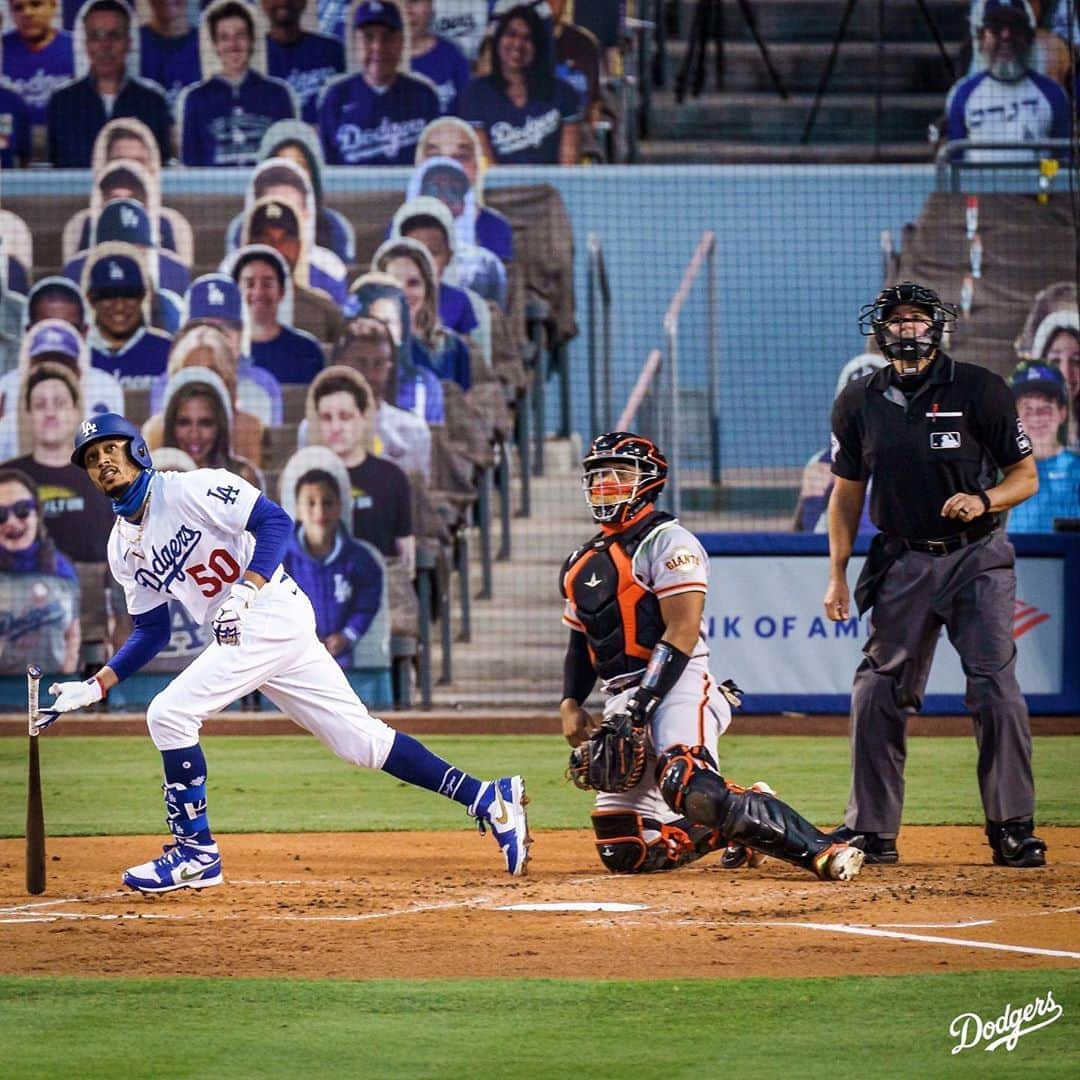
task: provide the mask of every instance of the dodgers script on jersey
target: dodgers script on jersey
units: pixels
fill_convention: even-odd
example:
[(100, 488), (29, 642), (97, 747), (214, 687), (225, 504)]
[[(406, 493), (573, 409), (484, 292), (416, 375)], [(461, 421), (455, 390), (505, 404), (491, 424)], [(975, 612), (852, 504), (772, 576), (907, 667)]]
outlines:
[(44, 48), (36, 50), (27, 46), (16, 30), (3, 34), (2, 45), (2, 72), (11, 87), (28, 105), (32, 124), (45, 124), (46, 106), (52, 93), (74, 75), (74, 50), (72, 36), (63, 30)]
[(459, 97), (458, 111), (463, 119), (486, 130), (497, 162), (501, 164), (557, 164), (562, 124), (578, 122), (583, 118), (577, 93), (572, 86), (557, 77), (554, 83), (554, 96), (552, 101), (529, 100), (524, 106), (513, 105), (497, 87), (490, 75), (473, 80)]
[(241, 577), (254, 551), (255, 538), (244, 527), (261, 492), (245, 480), (224, 469), (200, 469), (187, 473), (155, 473), (152, 479), (147, 509), (140, 525), (117, 517), (108, 542), (108, 559), (111, 573), (124, 590), (127, 609), (131, 616), (148, 612), (175, 597), (199, 624), (206, 624), (224, 601), (231, 585)]
[(318, 105), (318, 124), (327, 164), (412, 165), (420, 133), (429, 122), (441, 115), (436, 91), (426, 79), (399, 74), (390, 86), (380, 91), (373, 90), (361, 75), (343, 76), (327, 85)]

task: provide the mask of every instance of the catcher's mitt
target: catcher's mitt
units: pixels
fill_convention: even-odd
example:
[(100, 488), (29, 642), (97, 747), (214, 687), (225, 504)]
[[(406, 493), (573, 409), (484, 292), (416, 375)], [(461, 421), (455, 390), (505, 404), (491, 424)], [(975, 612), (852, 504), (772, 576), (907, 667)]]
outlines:
[(624, 792), (632, 788), (641, 780), (646, 764), (646, 726), (635, 725), (628, 714), (618, 713), (606, 718), (589, 739), (571, 751), (567, 773), (568, 778), (580, 789), (610, 792)]

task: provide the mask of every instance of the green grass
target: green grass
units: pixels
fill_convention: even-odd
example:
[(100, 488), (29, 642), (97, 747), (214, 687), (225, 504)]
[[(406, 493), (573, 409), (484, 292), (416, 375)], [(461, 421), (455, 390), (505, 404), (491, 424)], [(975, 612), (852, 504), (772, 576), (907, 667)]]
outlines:
[[(651, 1078), (662, 1080), (739, 1075), (758, 1077), (1064, 1077), (1080, 1075), (1080, 971), (1053, 969), (909, 977), (639, 982), (524, 980), (375, 981), (0, 979), (0, 1060), (5, 1077), (150, 1077), (189, 1078), (341, 1076), (411, 1080), (418, 1077)], [(1021, 1038), (1013, 1051), (972, 1048), (953, 1056), (950, 1023), (960, 1013), (975, 1012), (990, 1021), (1011, 1004), (1020, 1007), (1049, 991), (1064, 1010), (1060, 1020)]]
[[(461, 808), (384, 775), (346, 765), (310, 736), (216, 737), (204, 740), (210, 767), (211, 809), (216, 830), (223, 832), (367, 831), (463, 828)], [(161, 832), (160, 757), (146, 737), (44, 737), (40, 746), (48, 832), (54, 836)], [(844, 738), (734, 736), (721, 739), (722, 770), (742, 784), (763, 778), (810, 819), (827, 825), (840, 820), (848, 792), (848, 747)], [(564, 781), (566, 745), (555, 736), (439, 737), (425, 739), (434, 751), (482, 777), (522, 771), (533, 801), (529, 818), (536, 829), (587, 826), (590, 798)], [(975, 744), (968, 738), (910, 740), (905, 818), (907, 824), (982, 824), (975, 777)], [(1080, 736), (1036, 739), (1035, 766), (1040, 824), (1080, 824)], [(25, 810), (26, 742), (20, 738), (0, 738), (0, 836), (22, 836)]]

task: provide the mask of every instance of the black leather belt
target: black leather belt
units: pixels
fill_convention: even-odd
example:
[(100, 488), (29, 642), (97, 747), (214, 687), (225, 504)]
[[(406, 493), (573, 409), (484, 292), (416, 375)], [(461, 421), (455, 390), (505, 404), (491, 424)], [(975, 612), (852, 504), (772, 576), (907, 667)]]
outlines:
[(984, 515), (978, 521), (962, 532), (940, 539), (916, 539), (898, 538), (901, 544), (908, 549), (939, 556), (948, 554), (981, 540), (999, 527), (998, 519), (992, 515)]

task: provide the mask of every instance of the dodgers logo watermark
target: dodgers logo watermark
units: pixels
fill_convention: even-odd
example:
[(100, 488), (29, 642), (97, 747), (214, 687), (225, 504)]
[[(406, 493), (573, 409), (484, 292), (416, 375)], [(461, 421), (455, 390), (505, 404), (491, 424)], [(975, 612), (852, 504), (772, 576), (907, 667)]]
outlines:
[(951, 1054), (955, 1055), (965, 1050), (976, 1048), (982, 1043), (986, 1043), (983, 1050), (992, 1051), (1003, 1045), (1007, 1051), (1012, 1051), (1022, 1036), (1029, 1034), (1058, 1020), (1063, 1014), (1063, 1007), (1054, 1000), (1052, 993), (1049, 989), (1044, 997), (1038, 997), (1021, 1007), (1015, 1007), (1010, 1003), (1006, 1005), (1000, 1015), (993, 1019), (985, 1020), (975, 1012), (963, 1013), (954, 1018), (949, 1027), (950, 1035), (959, 1040), (952, 1048)]

